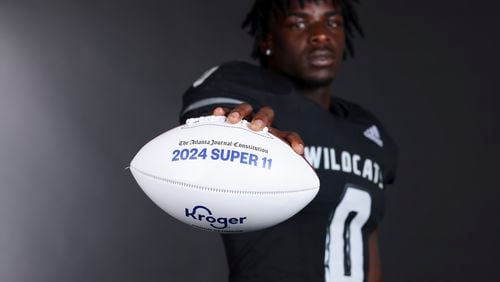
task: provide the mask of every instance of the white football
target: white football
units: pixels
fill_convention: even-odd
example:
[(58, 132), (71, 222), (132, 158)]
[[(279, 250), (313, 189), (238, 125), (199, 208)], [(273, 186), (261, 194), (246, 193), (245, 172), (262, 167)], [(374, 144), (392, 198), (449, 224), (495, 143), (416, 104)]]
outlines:
[(185, 124), (165, 132), (145, 145), (131, 161), (130, 168), (136, 181), (152, 201), (173, 217), (191, 226), (205, 230), (222, 233), (239, 233), (261, 229), (275, 225), (291, 217), (307, 205), (315, 196), (319, 190), (319, 180), (315, 172), (303, 157), (295, 153), (289, 145), (265, 130), (258, 132), (249, 129), (247, 120), (234, 124), (227, 122), (225, 117), (208, 116), (188, 120)]

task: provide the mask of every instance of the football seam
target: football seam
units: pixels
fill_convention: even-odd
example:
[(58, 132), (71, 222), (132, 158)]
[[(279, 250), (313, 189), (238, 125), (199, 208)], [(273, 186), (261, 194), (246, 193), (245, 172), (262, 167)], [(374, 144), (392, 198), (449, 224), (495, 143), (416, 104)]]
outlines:
[(239, 194), (262, 195), (274, 195), (285, 194), (306, 192), (319, 189), (319, 187), (315, 187), (302, 189), (298, 190), (282, 191), (237, 191), (233, 190), (216, 188), (191, 184), (179, 181), (169, 179), (160, 177), (143, 171), (135, 167), (130, 166), (130, 168), (148, 177), (165, 182), (172, 184), (178, 185), (185, 188), (191, 188), (213, 192), (218, 192), (234, 194)]

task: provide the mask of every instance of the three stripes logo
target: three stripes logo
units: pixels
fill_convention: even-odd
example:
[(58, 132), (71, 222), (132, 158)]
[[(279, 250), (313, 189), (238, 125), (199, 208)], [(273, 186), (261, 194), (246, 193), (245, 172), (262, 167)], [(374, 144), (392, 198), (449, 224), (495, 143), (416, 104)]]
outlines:
[(383, 141), (381, 138), (380, 133), (378, 129), (375, 125), (373, 125), (363, 132), (365, 137), (366, 137), (378, 145), (378, 146), (383, 147)]

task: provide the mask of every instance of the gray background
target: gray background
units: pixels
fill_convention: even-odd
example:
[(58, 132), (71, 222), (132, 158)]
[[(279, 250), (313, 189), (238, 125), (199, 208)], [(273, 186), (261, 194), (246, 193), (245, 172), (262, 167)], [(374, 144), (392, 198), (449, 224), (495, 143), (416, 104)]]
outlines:
[[(250, 4), (251, 0), (185, 1), (16, 1), (0, 0), (0, 281), (224, 281), (227, 274), (222, 245), (217, 235), (197, 231), (173, 220), (153, 204), (141, 191), (125, 168), (135, 153), (145, 142), (177, 124), (181, 92), (207, 68), (230, 59), (248, 59), (251, 41), (238, 27)], [(499, 281), (498, 267), (500, 230), (498, 201), (500, 188), (498, 177), (499, 103), (497, 83), (499, 42), (496, 19), (498, 6), (482, 1), (406, 1), (363, 1), (360, 11), (367, 34), (367, 39), (356, 41), (358, 57), (346, 62), (335, 86), (334, 94), (360, 103), (378, 115), (402, 148), (397, 183), (388, 190), (387, 215), (380, 229), (385, 281)]]

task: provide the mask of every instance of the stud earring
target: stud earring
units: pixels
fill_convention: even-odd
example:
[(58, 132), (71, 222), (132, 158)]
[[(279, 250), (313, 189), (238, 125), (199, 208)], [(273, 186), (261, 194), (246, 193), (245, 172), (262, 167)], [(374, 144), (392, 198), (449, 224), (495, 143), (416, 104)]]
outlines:
[(271, 49), (267, 49), (265, 52), (266, 57), (267, 56), (270, 56), (272, 53)]

